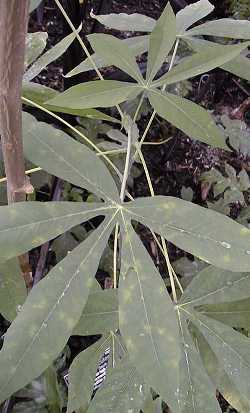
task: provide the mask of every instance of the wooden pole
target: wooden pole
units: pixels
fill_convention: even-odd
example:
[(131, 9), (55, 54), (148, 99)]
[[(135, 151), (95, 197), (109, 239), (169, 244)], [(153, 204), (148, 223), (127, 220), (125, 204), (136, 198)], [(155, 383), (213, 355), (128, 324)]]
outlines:
[[(27, 29), (29, 6), (29, 0), (0, 0), (0, 128), (1, 142), (7, 182), (8, 203), (11, 203), (26, 200), (26, 194), (34, 191), (25, 174), (25, 169), (22, 139), (22, 118), (21, 113), (22, 109), (21, 96), (22, 81), (24, 66), (25, 40)], [(24, 277), (27, 285), (30, 274), (27, 254), (19, 258)]]

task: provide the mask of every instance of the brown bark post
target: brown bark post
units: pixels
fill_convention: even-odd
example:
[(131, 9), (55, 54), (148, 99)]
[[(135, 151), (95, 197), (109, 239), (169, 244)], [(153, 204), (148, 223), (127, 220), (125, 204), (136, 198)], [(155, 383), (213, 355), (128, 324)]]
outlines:
[[(32, 188), (28, 180), (25, 175), (25, 169), (22, 140), (22, 123), (21, 112), (22, 108), (21, 95), (22, 81), (24, 66), (25, 40), (27, 28), (29, 5), (29, 0), (0, 0), (0, 129), (1, 143), (7, 180), (8, 203), (22, 201), (26, 201), (26, 193), (32, 192)], [(24, 273), (28, 274), (28, 264), (27, 257), (23, 256), (20, 259), (21, 266)]]

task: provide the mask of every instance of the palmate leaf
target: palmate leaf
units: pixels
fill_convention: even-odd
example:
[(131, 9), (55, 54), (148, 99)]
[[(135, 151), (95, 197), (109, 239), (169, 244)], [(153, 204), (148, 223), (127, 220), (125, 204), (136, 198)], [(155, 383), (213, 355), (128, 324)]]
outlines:
[[(95, 109), (73, 109), (49, 105), (46, 105), (45, 102), (60, 94), (55, 90), (40, 84), (32, 82), (27, 82), (23, 81), (22, 86), (22, 96), (32, 101), (41, 105), (46, 109), (49, 109), (50, 111), (71, 114), (77, 116), (107, 121), (115, 123), (120, 123), (118, 120), (106, 114)], [(26, 106), (27, 104), (26, 100), (25, 102)], [(31, 102), (29, 105), (32, 106)]]
[(130, 219), (141, 222), (179, 247), (204, 260), (213, 264), (220, 268), (235, 272), (244, 271), (249, 271), (250, 265), (250, 251), (248, 250), (250, 243), (250, 230), (235, 222), (229, 218), (218, 213), (199, 206), (187, 201), (171, 197), (157, 196), (153, 198), (140, 198), (130, 203), (124, 205), (124, 213), (130, 215)]
[(96, 204), (65, 202), (50, 202), (46, 203), (38, 202), (22, 202), (7, 206), (1, 207), (0, 222), (0, 262), (3, 262), (11, 258), (21, 254), (52, 239), (76, 225), (96, 216), (105, 214), (112, 210), (108, 204), (101, 203)]
[(179, 386), (178, 365), (180, 355), (178, 325), (174, 307), (161, 277), (130, 223), (124, 217), (124, 236), (122, 246), (122, 265), (119, 286), (119, 325), (132, 362), (136, 365), (138, 371), (150, 386), (170, 405), (174, 412), (177, 407), (177, 399), (176, 392)]
[[(250, 81), (250, 59), (241, 54), (230, 61), (222, 65), (221, 68), (237, 76)], [(198, 52), (204, 50), (205, 47), (208, 51), (208, 48), (217, 48), (222, 46), (217, 43), (202, 39), (192, 36), (194, 37), (187, 37), (183, 38), (185, 42), (193, 49)]]
[(23, 277), (21, 272), (20, 267), (16, 258), (10, 260), (5, 263), (0, 265), (0, 312), (7, 320), (12, 321), (16, 317), (18, 312), (22, 306), (27, 296), (27, 293)]
[(179, 367), (180, 369), (180, 386), (177, 391), (178, 403), (178, 407), (177, 411), (180, 413), (198, 413), (202, 412), (207, 413), (221, 413), (216, 397), (216, 389), (209, 378), (206, 372), (188, 329), (186, 322), (186, 317), (184, 317), (181, 311), (177, 308), (182, 348), (181, 359)]
[(203, 314), (234, 327), (244, 328), (249, 329), (250, 325), (249, 321), (250, 307), (250, 273), (234, 273), (209, 266), (198, 274), (193, 281), (186, 289), (179, 303), (185, 303), (185, 305), (190, 305)]
[(249, 42), (245, 42), (245, 43), (237, 45), (229, 46), (222, 45), (218, 45), (214, 48), (209, 48), (184, 59), (176, 66), (170, 71), (154, 82), (153, 83), (154, 86), (161, 86), (165, 84), (168, 85), (182, 81), (209, 71), (217, 67), (221, 66), (227, 62), (233, 59), (240, 54), (240, 52), (249, 46)]
[(232, 272), (229, 270), (223, 270), (212, 266), (208, 266), (197, 274), (195, 277), (185, 290), (180, 300), (181, 304), (185, 303), (185, 305), (191, 305), (198, 308), (202, 305), (202, 306), (210, 304), (229, 303), (239, 300), (244, 300), (250, 297), (250, 273), (242, 273)]
[(238, 296), (239, 298), (249, 297), (249, 274), (239, 274), (226, 271), (222, 271), (214, 267), (210, 266), (198, 274), (192, 281), (187, 288), (177, 306), (177, 311), (188, 324), (191, 330), (197, 349), (201, 351), (201, 356), (208, 374), (216, 387), (220, 390), (225, 398), (235, 407), (244, 412), (248, 412), (249, 406), (249, 398), (247, 394), (247, 387), (242, 384), (242, 391), (240, 388), (242, 381), (249, 383), (249, 339), (224, 324), (204, 315), (210, 316), (210, 312), (204, 313), (204, 308), (208, 307), (218, 306), (224, 301), (229, 306), (234, 303), (234, 297)]
[(95, 15), (92, 11), (91, 17), (95, 19), (100, 23), (109, 28), (121, 31), (128, 31), (149, 32), (154, 29), (156, 22), (153, 18), (137, 13), (130, 14), (122, 13), (113, 13), (105, 15)]
[(21, 311), (6, 333), (3, 347), (0, 353), (0, 367), (1, 371), (0, 382), (0, 403), (16, 391), (21, 388), (40, 375), (51, 363), (65, 345), (75, 325), (79, 319), (87, 299), (89, 290), (99, 264), (99, 261), (114, 225), (113, 217), (107, 217), (103, 223), (81, 244), (62, 261), (54, 267), (44, 279), (32, 289)]
[(194, 324), (201, 332), (218, 359), (219, 363), (223, 368), (240, 394), (242, 394), (245, 399), (249, 400), (249, 391), (250, 383), (249, 379), (250, 375), (250, 353), (249, 351), (250, 339), (238, 332), (222, 323), (211, 319), (198, 313), (192, 313), (192, 321)]
[(139, 83), (143, 84), (144, 81), (134, 56), (128, 45), (115, 37), (110, 35), (100, 34), (93, 34), (87, 37), (91, 45), (92, 49), (106, 61), (117, 67), (130, 75), (131, 78), (136, 80)]
[(101, 107), (111, 107), (116, 105), (129, 99), (135, 98), (139, 93), (143, 91), (143, 88), (135, 83), (124, 82), (111, 80), (100, 80), (98, 81), (92, 81), (77, 85), (70, 88), (66, 91), (60, 94), (54, 98), (46, 102), (47, 105), (57, 106), (74, 109), (81, 109)]
[(214, 21), (210, 21), (200, 25), (186, 32), (186, 35), (190, 36), (203, 35), (232, 38), (237, 39), (250, 39), (250, 22), (246, 20), (237, 20), (225, 18), (226, 19), (219, 19)]
[(87, 411), (89, 413), (98, 413), (102, 410), (108, 413), (138, 413), (144, 404), (147, 394), (147, 388), (144, 384), (142, 377), (138, 373), (136, 367), (131, 362), (127, 355), (120, 362), (115, 364), (114, 368), (110, 368), (106, 378), (101, 388), (97, 392)]
[(207, 304), (198, 306), (197, 310), (208, 317), (213, 318), (219, 321), (236, 328), (244, 328), (250, 331), (250, 299), (249, 297), (246, 299), (223, 303), (223, 302), (216, 304)]
[(90, 292), (88, 299), (81, 317), (78, 322), (73, 331), (72, 335), (95, 335), (102, 334), (106, 333), (110, 331), (115, 331), (119, 328), (118, 317), (118, 289), (110, 289), (102, 290), (98, 282), (95, 282), (93, 287)]
[(176, 37), (176, 20), (175, 15), (169, 2), (168, 2), (166, 7), (158, 21), (150, 36), (149, 43), (149, 47), (147, 69), (147, 75), (146, 77), (148, 82), (151, 82), (154, 78), (158, 71), (161, 67), (171, 49), (174, 44)]
[[(140, 55), (148, 50), (149, 38), (148, 34), (143, 36), (138, 36), (125, 39), (121, 40), (123, 44), (124, 42), (129, 48), (135, 57)], [(78, 74), (84, 72), (88, 71), (93, 70), (93, 65), (89, 58), (87, 58), (68, 73), (64, 77), (70, 77)], [(97, 67), (100, 68), (111, 65), (107, 60), (107, 62), (96, 53), (94, 53), (91, 57)]]
[(225, 142), (225, 137), (220, 129), (215, 124), (210, 114), (202, 107), (184, 98), (168, 93), (157, 90), (149, 89), (149, 101), (157, 113), (162, 117), (191, 137), (213, 146), (225, 149), (229, 149), (228, 148)]
[[(74, 40), (76, 36), (76, 34), (75, 33), (71, 33), (46, 52), (39, 58), (33, 64), (25, 73), (23, 78), (25, 81), (29, 81), (36, 77), (37, 75), (51, 63), (60, 57), (68, 48)], [(82, 26), (81, 26), (76, 30), (78, 34), (81, 30)]]
[[(119, 195), (111, 175), (101, 160), (97, 158), (93, 152), (85, 146), (75, 141), (64, 132), (45, 123), (39, 122), (31, 115), (23, 112), (23, 129), (24, 153), (28, 160), (44, 169), (48, 172), (72, 183), (77, 186), (83, 187), (99, 196), (103, 199), (109, 200), (119, 200)], [(39, 151), (36, 150), (39, 145)]]
[(113, 356), (112, 340), (112, 335), (109, 334), (104, 336), (95, 343), (79, 354), (74, 359), (69, 370), (69, 383), (68, 396), (67, 413), (71, 413), (80, 409), (85, 412), (87, 409), (90, 402), (93, 391), (96, 373), (97, 372), (98, 364), (105, 350), (110, 349), (109, 365)]
[(224, 398), (237, 410), (242, 413), (248, 413), (250, 410), (250, 404), (249, 399), (243, 397), (236, 388), (232, 382), (230, 377), (225, 374), (225, 370), (223, 369), (211, 348), (198, 329), (193, 326), (192, 325), (192, 329), (194, 333), (195, 341), (204, 365), (208, 374), (216, 387), (223, 395)]
[(178, 12), (176, 16), (176, 28), (178, 36), (180, 36), (191, 26), (198, 21), (202, 19), (212, 12), (214, 10), (214, 6), (207, 0), (201, 0), (187, 6)]

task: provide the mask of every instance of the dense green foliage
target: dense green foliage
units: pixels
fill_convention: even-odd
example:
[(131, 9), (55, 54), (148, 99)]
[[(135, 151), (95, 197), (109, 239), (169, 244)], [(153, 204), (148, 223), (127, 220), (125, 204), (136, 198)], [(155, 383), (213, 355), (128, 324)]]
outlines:
[[(1, 313), (12, 322), (5, 335), (0, 357), (0, 403), (44, 372), (63, 349), (71, 335), (101, 334), (99, 341), (75, 357), (70, 369), (68, 406), (67, 412), (123, 412), (156, 411), (158, 401), (153, 402), (152, 391), (171, 407), (171, 413), (215, 413), (221, 411), (215, 395), (218, 388), (230, 403), (242, 413), (250, 411), (250, 341), (239, 329), (249, 327), (250, 293), (250, 230), (226, 216), (184, 200), (168, 196), (152, 196), (133, 200), (126, 189), (133, 162), (140, 156), (145, 168), (141, 146), (148, 130), (140, 137), (136, 122), (143, 100), (147, 98), (153, 111), (192, 138), (213, 146), (228, 150), (227, 133), (204, 108), (172, 92), (170, 86), (219, 67), (250, 81), (249, 61), (244, 55), (250, 39), (250, 22), (224, 19), (190, 27), (214, 10), (208, 0), (201, 0), (175, 15), (169, 2), (158, 21), (141, 15), (124, 15), (92, 16), (105, 25), (119, 30), (140, 31), (148, 34), (123, 41), (108, 34), (93, 34), (88, 38), (95, 53), (66, 76), (112, 64), (130, 76), (131, 82), (99, 80), (79, 84), (62, 93), (30, 82), (44, 67), (63, 53), (79, 32), (74, 32), (40, 57), (46, 43), (45, 33), (28, 34), (23, 90), (24, 102), (51, 113), (62, 112), (103, 120), (119, 126), (124, 133), (116, 129), (115, 140), (123, 144), (122, 170), (117, 167), (103, 151), (79, 129), (73, 131), (80, 141), (48, 124), (39, 121), (27, 112), (23, 112), (23, 136), (25, 157), (34, 165), (95, 195), (95, 202), (30, 202), (0, 207), (0, 247)], [(77, 225), (97, 216), (103, 217), (103, 223), (51, 270), (48, 275), (33, 288), (25, 301), (21, 278), (16, 279), (16, 256), (55, 238)], [(168, 256), (165, 239), (209, 264), (197, 274), (182, 294)], [(120, 276), (114, 268), (114, 290), (102, 290), (95, 279), (100, 260), (112, 233), (119, 234), (120, 240)], [(136, 232), (134, 224), (139, 222), (161, 237), (172, 288), (172, 298), (162, 278)], [(98, 361), (107, 347), (112, 348), (106, 380), (91, 401), (91, 396)], [(139, 105), (133, 119), (118, 107), (117, 118), (111, 117), (96, 109), (112, 107), (139, 97)], [(244, 40), (235, 44), (225, 45), (202, 39), (202, 35)], [(135, 57), (148, 51), (147, 69), (145, 79), (141, 73)], [(176, 60), (180, 43), (189, 47), (189, 55)], [(164, 62), (168, 62), (168, 73), (156, 77)], [(19, 310), (16, 319), (14, 315), (17, 306)], [(115, 247), (114, 263), (118, 257)], [(218, 179), (209, 177), (218, 185)]]

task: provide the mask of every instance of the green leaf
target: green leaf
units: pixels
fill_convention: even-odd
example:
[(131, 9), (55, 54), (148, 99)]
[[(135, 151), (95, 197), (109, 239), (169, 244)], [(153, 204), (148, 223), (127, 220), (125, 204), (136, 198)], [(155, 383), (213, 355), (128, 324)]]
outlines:
[[(245, 55), (240, 55), (235, 58), (229, 62), (226, 63), (221, 66), (222, 69), (227, 71), (237, 76), (245, 79), (250, 81), (250, 59), (244, 56)], [(212, 42), (202, 39), (194, 37), (193, 37), (188, 38), (186, 37), (182, 39), (192, 48), (197, 51), (202, 51), (206, 46), (206, 49), (211, 48), (217, 48), (221, 46), (216, 43)]]
[(249, 400), (250, 382), (249, 378), (250, 376), (250, 354), (249, 349), (250, 339), (242, 334), (237, 332), (233, 329), (217, 321), (211, 319), (198, 313), (193, 314), (192, 320), (195, 325), (203, 335), (217, 358), (220, 364), (236, 388), (243, 397)]
[[(23, 79), (26, 81), (29, 81), (36, 77), (37, 75), (51, 63), (57, 59), (63, 54), (65, 53), (65, 52), (74, 40), (76, 36), (75, 33), (71, 33), (46, 52), (28, 69), (24, 75)], [(81, 30), (82, 26), (81, 26), (76, 30), (78, 34)]]
[(207, 0), (202, 0), (198, 1), (193, 4), (187, 6), (178, 12), (176, 16), (176, 27), (177, 33), (178, 35), (182, 35), (186, 30), (188, 28), (201, 19), (205, 17), (209, 14), (214, 10), (214, 6)]
[(226, 18), (222, 19), (211, 21), (207, 22), (192, 29), (187, 31), (186, 34), (189, 36), (204, 35), (220, 37), (225, 37), (237, 39), (250, 39), (250, 22), (246, 20), (237, 20)]
[(250, 268), (250, 251), (247, 249), (250, 242), (250, 230), (235, 222), (229, 218), (216, 212), (177, 198), (161, 196), (157, 196), (153, 198), (140, 198), (135, 201), (124, 204), (126, 212), (130, 214), (131, 219), (138, 221), (149, 227), (154, 231), (184, 250), (218, 267), (235, 272), (247, 272)]
[(96, 287), (95, 290), (90, 292), (86, 305), (79, 321), (74, 330), (72, 334), (75, 335), (81, 335), (81, 336), (102, 334), (106, 333), (110, 331), (116, 331), (118, 328), (118, 291), (115, 289), (110, 289), (102, 290), (100, 286), (97, 291)]
[(169, 2), (168, 2), (161, 16), (157, 22), (155, 27), (150, 36), (148, 57), (147, 72), (147, 77), (148, 83), (152, 81), (164, 62), (174, 43), (176, 38), (176, 22), (175, 15)]
[(27, 293), (24, 281), (18, 261), (14, 258), (15, 259), (10, 260), (3, 264), (0, 264), (0, 312), (7, 320), (11, 321), (17, 316), (18, 312), (26, 299)]
[(89, 41), (93, 50), (106, 61), (117, 67), (125, 72), (139, 83), (143, 84), (144, 81), (142, 75), (135, 59), (134, 55), (128, 45), (115, 37), (107, 34), (93, 34), (88, 36)]
[(27, 68), (33, 61), (37, 59), (40, 54), (42, 53), (45, 48), (47, 43), (48, 35), (46, 32), (36, 32), (34, 33), (29, 33), (26, 35), (25, 44), (25, 56), (24, 67)]
[[(149, 36), (147, 35), (143, 35), (145, 36), (137, 36), (122, 40), (122, 42), (126, 44), (130, 49), (134, 56), (136, 56), (140, 55), (148, 50), (149, 40)], [(89, 58), (87, 58), (68, 73), (64, 76), (66, 77), (70, 77), (86, 71), (93, 70), (93, 65)], [(101, 58), (98, 54), (94, 53), (91, 57), (91, 60), (93, 60), (98, 68), (101, 68), (106, 66), (110, 66), (112, 64), (109, 62), (107, 62)]]
[(30, 13), (36, 9), (40, 4), (42, 1), (43, 0), (30, 0), (30, 2), (29, 13)]
[(202, 107), (186, 99), (169, 93), (161, 92), (157, 90), (150, 89), (149, 94), (149, 99), (156, 112), (162, 117), (191, 137), (213, 146), (225, 149), (229, 149), (228, 148), (225, 142), (225, 137), (222, 132), (215, 124), (210, 114)]
[(82, 109), (100, 107), (112, 107), (128, 99), (135, 98), (143, 89), (143, 88), (134, 83), (125, 82), (109, 80), (100, 80), (98, 81), (92, 81), (77, 85), (70, 88), (66, 91), (57, 96), (51, 100), (47, 101), (46, 104), (56, 106), (74, 109)]
[(250, 44), (246, 41), (245, 43), (238, 45), (229, 46), (221, 45), (215, 48), (209, 48), (184, 59), (176, 66), (169, 72), (164, 75), (159, 79), (158, 79), (152, 84), (157, 87), (165, 84), (167, 85), (179, 82), (189, 78), (197, 76), (205, 72), (207, 72), (217, 67), (221, 66), (225, 63), (233, 59), (240, 54), (241, 51), (246, 48)]
[(96, 216), (107, 213), (111, 210), (109, 205), (101, 203), (97, 204), (66, 202), (22, 202), (11, 205), (1, 207), (0, 222), (0, 262), (3, 262), (11, 258), (21, 254), (52, 239), (76, 225)]
[(113, 218), (108, 217), (90, 236), (55, 267), (51, 270), (49, 274), (32, 289), (21, 311), (6, 333), (3, 347), (0, 353), (0, 367), (1, 371), (0, 382), (0, 403), (11, 395), (37, 377), (49, 366), (65, 345), (75, 325), (81, 316), (82, 310), (86, 302), (90, 286), (97, 270), (99, 261), (114, 225)]
[(104, 352), (112, 346), (112, 338), (110, 334), (108, 336), (104, 336), (94, 344), (83, 351), (74, 358), (69, 370), (69, 382), (68, 397), (67, 412), (70, 413), (79, 409), (86, 411), (90, 402), (93, 391), (96, 373), (97, 372), (98, 364)]
[(247, 299), (236, 301), (214, 304), (201, 305), (196, 307), (197, 311), (201, 312), (202, 314), (221, 322), (235, 328), (244, 328), (250, 331), (250, 298), (248, 297)]
[[(42, 104), (46, 101), (53, 98), (54, 97), (60, 93), (51, 88), (45, 86), (38, 83), (30, 82), (23, 81), (22, 86), (22, 96), (31, 100), (35, 102), (35, 103)], [(27, 104), (26, 101), (25, 104)]]
[(209, 376), (218, 390), (222, 393), (224, 398), (236, 409), (242, 413), (248, 413), (250, 410), (250, 404), (249, 399), (243, 398), (233, 384), (230, 378), (225, 374), (225, 370), (223, 369), (211, 348), (207, 342), (204, 338), (195, 327), (191, 327), (195, 330), (195, 337), (196, 343), (204, 365)]
[(182, 413), (222, 413), (216, 398), (216, 389), (209, 378), (205, 370), (199, 355), (193, 342), (188, 329), (185, 318), (182, 313), (178, 310), (178, 314), (182, 347), (182, 355), (179, 367), (180, 369), (180, 387), (177, 392), (179, 408), (178, 411)]
[(178, 365), (180, 354), (178, 325), (174, 307), (166, 289), (164, 282), (131, 225), (124, 217), (124, 229), (125, 233), (122, 245), (122, 265), (119, 286), (119, 319), (121, 332), (132, 361), (149, 386), (153, 387), (173, 409), (177, 407), (176, 391), (179, 386), (179, 373)]
[(90, 413), (97, 413), (104, 411), (107, 413), (138, 413), (142, 407), (146, 398), (144, 381), (137, 372), (136, 368), (127, 357), (125, 357), (121, 362), (116, 364), (114, 368), (108, 370), (108, 374), (101, 388), (97, 392), (91, 403), (87, 412)]
[(104, 25), (109, 28), (122, 31), (130, 31), (147, 32), (151, 32), (155, 26), (156, 22), (155, 19), (141, 14), (135, 13), (130, 14), (122, 13), (117, 14), (113, 13), (105, 15), (95, 15), (92, 11), (90, 16), (95, 19), (100, 23)]
[[(72, 109), (58, 106), (46, 105), (45, 102), (60, 94), (55, 90), (40, 84), (32, 82), (26, 82), (24, 81), (22, 85), (22, 96), (35, 102), (43, 106), (44, 108), (54, 112), (64, 113), (71, 114), (76, 116), (85, 117), (93, 119), (102, 120), (115, 123), (120, 123), (120, 121), (102, 112), (95, 109)], [(26, 101), (25, 103), (27, 106), (28, 104)], [(32, 106), (31, 102), (29, 105)]]
[[(39, 122), (30, 114), (23, 112), (23, 131), (24, 149), (25, 157), (33, 163), (41, 167), (48, 172), (72, 183), (77, 186), (83, 187), (105, 199), (119, 200), (119, 195), (114, 180), (103, 162), (89, 149), (85, 146), (75, 141), (64, 132), (45, 123)], [(36, 148), (39, 147), (39, 152)]]
[(199, 306), (207, 304), (230, 303), (237, 300), (243, 300), (250, 297), (250, 273), (238, 273), (220, 269), (212, 266), (208, 266), (197, 274), (195, 277), (185, 290), (181, 298), (180, 303), (186, 306), (186, 305)]

